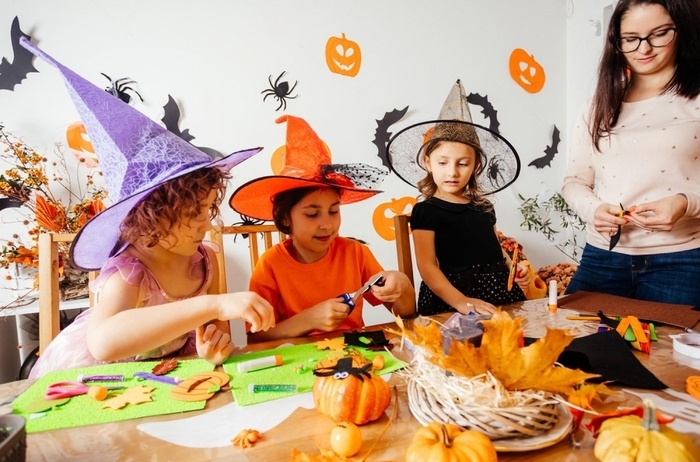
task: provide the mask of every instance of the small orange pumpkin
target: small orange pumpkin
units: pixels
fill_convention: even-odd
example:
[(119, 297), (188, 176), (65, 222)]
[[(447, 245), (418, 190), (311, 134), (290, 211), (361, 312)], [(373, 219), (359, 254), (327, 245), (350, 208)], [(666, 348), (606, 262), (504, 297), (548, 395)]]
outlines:
[[(315, 379), (312, 391), (315, 407), (321, 412), (338, 422), (351, 422), (357, 425), (361, 425), (376, 420), (382, 416), (390, 403), (391, 393), (388, 383), (370, 371), (371, 363), (367, 362), (361, 374), (347, 374), (342, 378), (335, 378), (339, 374), (318, 375)], [(362, 370), (355, 367), (357, 363), (356, 359), (344, 358), (338, 361), (336, 367), (348, 361), (352, 364), (352, 368), (356, 372)], [(319, 368), (314, 372), (318, 374)]]
[(510, 75), (517, 84), (530, 93), (538, 93), (543, 87), (546, 80), (545, 72), (540, 63), (535, 60), (534, 56), (530, 54), (522, 48), (515, 48), (510, 56), (509, 65)]
[(409, 213), (416, 202), (415, 198), (411, 196), (408, 196), (397, 199), (393, 198), (388, 202), (380, 204), (373, 212), (372, 222), (375, 230), (379, 236), (388, 241), (395, 240), (396, 238), (393, 222), (393, 217), (396, 215)]
[(436, 422), (432, 422), (417, 430), (411, 443), (406, 452), (406, 462), (440, 461), (449, 462), (497, 462), (497, 453), (490, 439), (481, 432), (469, 430), (463, 431), (457, 426), (450, 424), (443, 424)]
[(331, 72), (346, 76), (353, 77), (357, 75), (360, 69), (361, 63), (361, 49), (357, 43), (346, 38), (344, 32), (341, 37), (333, 36), (329, 38), (326, 44), (325, 52), (326, 62)]

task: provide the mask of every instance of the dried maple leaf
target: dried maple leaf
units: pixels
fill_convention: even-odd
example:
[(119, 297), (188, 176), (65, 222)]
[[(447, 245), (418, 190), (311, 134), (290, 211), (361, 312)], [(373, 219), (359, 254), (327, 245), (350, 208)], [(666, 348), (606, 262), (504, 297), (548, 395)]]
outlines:
[(135, 405), (152, 401), (151, 393), (156, 387), (148, 387), (140, 385), (128, 389), (121, 394), (105, 402), (102, 407), (103, 409), (110, 408), (115, 409), (120, 409), (124, 407), (128, 404), (132, 404)]
[(292, 448), (292, 453), (291, 457), (290, 462), (344, 462), (349, 460), (330, 451), (319, 448), (323, 454), (319, 455), (313, 455), (299, 452), (296, 448)]
[(321, 341), (315, 343), (315, 344), (319, 350), (329, 349), (333, 351), (343, 350), (345, 347), (344, 339), (342, 337), (338, 337), (330, 340), (329, 339), (325, 339)]
[(461, 342), (455, 341), (451, 342), (449, 354), (445, 354), (443, 347), (443, 337), (436, 323), (431, 322), (427, 326), (415, 321), (411, 331), (400, 325), (401, 334), (411, 341), (415, 346), (423, 348), (429, 355), (430, 361), (455, 374), (469, 378), (489, 371), (508, 390), (541, 390), (568, 395), (574, 392), (576, 387), (595, 375), (576, 370), (555, 366), (555, 362), (564, 349), (575, 338), (566, 331), (558, 329), (548, 329), (545, 336), (527, 347), (519, 347), (522, 319), (513, 319), (508, 313), (498, 310), (493, 315), (491, 320), (483, 321), (484, 331), (480, 348), (475, 347), (466, 341)]
[(179, 361), (175, 358), (170, 358), (168, 359), (164, 359), (159, 363), (152, 368), (152, 373), (156, 375), (164, 375), (174, 369), (179, 365)]

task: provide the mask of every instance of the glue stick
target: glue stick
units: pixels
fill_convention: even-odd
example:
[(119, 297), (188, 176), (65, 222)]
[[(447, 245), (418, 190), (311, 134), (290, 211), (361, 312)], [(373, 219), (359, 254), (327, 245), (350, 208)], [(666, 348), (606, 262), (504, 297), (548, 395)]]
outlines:
[(278, 355), (269, 356), (261, 358), (254, 359), (242, 362), (237, 364), (238, 371), (242, 373), (254, 371), (270, 367), (280, 366), (283, 363), (281, 355), (277, 354)]
[(554, 313), (557, 311), (557, 281), (553, 279), (549, 283), (549, 301), (548, 308), (549, 312)]

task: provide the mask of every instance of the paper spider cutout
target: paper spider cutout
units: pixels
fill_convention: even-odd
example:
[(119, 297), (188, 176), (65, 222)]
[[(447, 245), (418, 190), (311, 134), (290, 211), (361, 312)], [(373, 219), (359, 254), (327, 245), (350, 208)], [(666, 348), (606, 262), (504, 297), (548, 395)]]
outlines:
[(313, 370), (314, 375), (325, 377), (326, 376), (332, 376), (338, 380), (343, 380), (351, 375), (357, 378), (361, 381), (364, 381), (364, 376), (371, 379), (371, 375), (368, 371), (372, 368), (372, 362), (359, 367), (353, 367), (353, 359), (349, 357), (339, 359), (337, 363), (332, 367), (324, 367)]
[(136, 81), (129, 78), (130, 77), (121, 78), (114, 80), (110, 77), (104, 73), (101, 73), (104, 77), (108, 79), (112, 86), (105, 88), (105, 91), (118, 98), (124, 102), (128, 104), (131, 100), (132, 96), (126, 92), (128, 90), (136, 94), (142, 102), (144, 101), (142, 97), (139, 92), (132, 88), (128, 86), (129, 84), (136, 83)]
[(274, 96), (275, 99), (280, 102), (279, 106), (275, 110), (277, 111), (281, 108), (286, 109), (287, 104), (286, 99), (296, 99), (299, 95), (290, 96), (298, 83), (296, 80), (294, 84), (290, 89), (288, 81), (279, 82), (281, 78), (285, 75), (286, 71), (283, 71), (277, 78), (273, 84), (270, 75), (268, 79), (271, 88), (262, 91), (261, 94), (264, 94), (263, 102), (270, 96)]

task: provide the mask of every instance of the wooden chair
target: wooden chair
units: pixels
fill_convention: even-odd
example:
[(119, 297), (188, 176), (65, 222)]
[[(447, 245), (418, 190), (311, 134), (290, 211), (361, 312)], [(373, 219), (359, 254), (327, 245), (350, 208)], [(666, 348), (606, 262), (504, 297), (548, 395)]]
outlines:
[[(60, 310), (59, 273), (59, 244), (72, 242), (76, 234), (43, 233), (38, 236), (39, 299), (39, 351), (44, 351), (47, 346), (60, 332)], [(94, 294), (89, 292), (89, 306), (92, 307), (94, 302)], [(89, 280), (93, 281), (98, 272), (92, 270), (89, 274)]]
[(395, 239), (398, 263), (398, 270), (407, 275), (412, 285), (415, 286), (413, 270), (412, 254), (409, 227), (408, 225), (410, 216), (406, 215), (395, 215), (393, 219), (394, 223)]
[[(251, 272), (257, 263), (261, 254), (259, 244), (259, 237), (262, 236), (264, 251), (270, 249), (273, 245), (286, 239), (286, 235), (278, 230), (275, 225), (241, 225), (239, 226), (215, 226), (209, 233), (209, 239), (220, 247), (220, 251), (217, 254), (217, 261), (219, 269), (219, 286), (224, 293), (227, 289), (224, 253), (223, 235), (236, 235), (247, 234), (250, 252), (250, 262)], [(275, 235), (278, 238), (274, 239)]]

